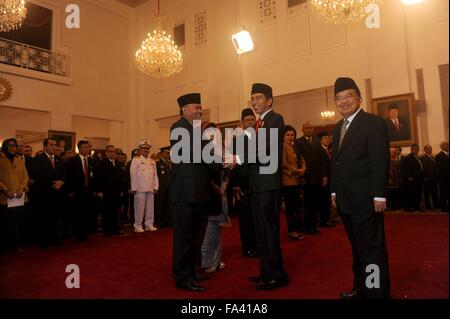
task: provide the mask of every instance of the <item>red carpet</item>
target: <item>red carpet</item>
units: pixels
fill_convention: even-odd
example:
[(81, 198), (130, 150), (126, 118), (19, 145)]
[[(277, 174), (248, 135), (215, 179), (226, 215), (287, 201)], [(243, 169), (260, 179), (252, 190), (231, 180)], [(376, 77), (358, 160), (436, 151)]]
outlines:
[[(329, 299), (337, 298), (340, 291), (350, 289), (352, 282), (350, 247), (342, 225), (329, 229), (322, 229), (322, 234), (308, 237), (300, 242), (287, 241), (284, 217), (282, 223), (282, 247), (286, 269), (292, 281), (288, 287), (271, 291), (257, 291), (247, 278), (258, 273), (258, 261), (241, 257), (237, 220), (233, 219), (233, 227), (223, 229), (223, 258), (227, 267), (205, 282), (207, 293), (192, 293), (175, 289), (171, 277), (171, 257), (172, 229), (163, 229), (153, 233), (132, 234), (122, 237), (106, 238), (101, 235), (94, 236), (89, 243), (76, 244), (71, 241), (64, 246), (41, 251), (36, 248), (27, 248), (23, 253), (0, 257), (0, 298), (190, 298), (250, 298), (254, 299), (271, 298), (295, 299), (300, 298)], [(387, 214), (385, 219), (391, 271), (392, 293), (393, 298), (449, 298), (449, 248), (448, 215), (438, 214), (401, 214)], [(81, 289), (66, 289), (65, 284), (67, 264), (77, 264), (81, 268)]]

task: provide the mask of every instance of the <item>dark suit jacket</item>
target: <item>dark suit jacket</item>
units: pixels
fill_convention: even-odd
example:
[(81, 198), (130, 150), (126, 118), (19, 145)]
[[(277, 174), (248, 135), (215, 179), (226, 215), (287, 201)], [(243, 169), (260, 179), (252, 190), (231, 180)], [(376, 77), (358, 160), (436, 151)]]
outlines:
[(447, 181), (448, 183), (449, 173), (449, 157), (442, 151), (435, 156), (436, 162), (436, 169), (437, 179), (442, 182), (443, 181)]
[[(373, 202), (374, 197), (382, 197), (386, 198), (388, 189), (389, 167), (390, 163), (389, 140), (386, 126), (382, 118), (365, 112), (361, 109), (351, 123), (345, 135), (340, 149), (338, 143), (333, 143), (331, 169), (331, 180), (330, 189), (331, 193), (336, 193), (336, 198), (338, 206), (341, 212), (345, 214), (364, 213), (371, 213), (374, 211)], [(341, 128), (343, 124), (343, 119), (337, 123), (333, 131), (333, 139), (339, 142)]]
[(118, 199), (120, 192), (124, 192), (124, 185), (122, 181), (122, 175), (121, 168), (118, 162), (116, 162), (114, 167), (109, 159), (104, 158), (97, 164), (95, 172), (94, 184), (94, 188), (96, 192), (103, 192), (104, 196), (111, 197)]
[(330, 178), (330, 170), (331, 160), (328, 155), (325, 149), (321, 146), (320, 147), (320, 152), (321, 162), (323, 163), (323, 167), (324, 177)]
[(87, 192), (93, 192), (94, 188), (93, 181), (93, 176), (94, 176), (92, 159), (88, 157), (89, 175), (89, 181), (87, 189), (85, 186), (85, 180), (83, 168), (81, 159), (79, 155), (77, 155), (67, 160), (66, 165), (67, 174), (66, 189), (68, 193), (75, 193), (75, 195), (82, 194), (84, 195)]
[[(250, 164), (250, 188), (253, 193), (263, 192), (277, 190), (281, 190), (282, 186), (281, 166), (282, 160), (283, 142), (284, 120), (282, 116), (272, 111), (266, 114), (263, 120), (262, 128), (266, 128), (266, 146), (265, 150), (257, 148), (257, 155), (265, 151), (267, 155), (275, 151), (277, 154), (278, 162), (276, 166), (276, 171), (271, 174), (261, 174), (259, 168), (270, 165), (270, 163), (264, 164), (258, 161), (259, 157), (257, 157), (257, 164)], [(274, 128), (277, 129), (278, 133), (277, 149), (273, 150), (270, 147), (270, 128)], [(257, 140), (262, 139), (261, 131), (258, 132)]]
[(411, 152), (410, 154), (406, 156), (402, 162), (401, 170), (402, 180), (404, 183), (408, 181), (422, 182), (423, 180), (423, 171), (418, 159)]
[(249, 181), (250, 177), (250, 166), (248, 163), (248, 143), (249, 137), (245, 134), (241, 134), (233, 139), (233, 143), (235, 152), (237, 154), (236, 150), (237, 140), (242, 140), (242, 142), (246, 151), (244, 155), (244, 159), (240, 159), (245, 163), (236, 167), (230, 171), (230, 188), (236, 187), (240, 187), (241, 191), (245, 194), (250, 194), (250, 185)]
[(406, 119), (402, 117), (398, 118), (400, 128), (399, 133), (395, 128), (395, 127), (393, 123), (390, 119), (385, 119), (385, 120), (388, 130), (390, 141), (396, 141), (407, 140), (411, 139), (411, 133), (410, 128)]
[[(204, 162), (198, 163), (193, 163), (193, 126), (188, 120), (182, 117), (171, 126), (171, 132), (177, 128), (184, 128), (189, 132), (190, 140), (190, 151), (189, 155), (190, 159), (190, 163), (180, 162), (182, 163), (173, 163), (173, 176), (169, 188), (169, 200), (172, 202), (195, 203), (204, 203), (212, 199), (211, 189), (210, 168)], [(177, 143), (181, 141), (181, 136), (176, 139), (170, 139), (172, 148)], [(180, 157), (183, 149), (179, 150)]]
[[(46, 154), (42, 152), (42, 154), (32, 159), (32, 176), (34, 181), (34, 185), (33, 189), (38, 197), (41, 196), (47, 196), (57, 191), (55, 191), (52, 187), (54, 181), (61, 180), (65, 181), (64, 170), (63, 165), (61, 161), (55, 158), (55, 168)], [(64, 189), (60, 189), (61, 192)]]
[(429, 156), (425, 155), (423, 155), (420, 159), (422, 163), (423, 167), (423, 171), (424, 181), (436, 181), (436, 163), (434, 158), (430, 158)]
[(294, 144), (294, 149), (296, 152), (298, 160), (302, 155), (306, 163), (306, 171), (304, 177), (308, 184), (322, 185), (322, 178), (326, 176), (326, 169), (321, 152), (322, 147), (318, 138), (314, 136), (311, 144), (308, 142), (305, 136), (303, 136), (296, 140)]

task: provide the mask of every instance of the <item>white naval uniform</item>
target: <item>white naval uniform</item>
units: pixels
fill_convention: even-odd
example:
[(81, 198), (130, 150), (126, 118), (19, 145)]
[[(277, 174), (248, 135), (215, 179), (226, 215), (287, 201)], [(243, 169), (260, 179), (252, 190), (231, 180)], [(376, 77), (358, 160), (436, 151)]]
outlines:
[(144, 223), (145, 230), (153, 227), (154, 219), (154, 192), (158, 190), (159, 186), (159, 182), (157, 174), (156, 163), (153, 159), (142, 156), (132, 159), (130, 170), (131, 186), (131, 190), (136, 192), (134, 196), (134, 214), (135, 218), (134, 225), (135, 229), (142, 229), (142, 224)]

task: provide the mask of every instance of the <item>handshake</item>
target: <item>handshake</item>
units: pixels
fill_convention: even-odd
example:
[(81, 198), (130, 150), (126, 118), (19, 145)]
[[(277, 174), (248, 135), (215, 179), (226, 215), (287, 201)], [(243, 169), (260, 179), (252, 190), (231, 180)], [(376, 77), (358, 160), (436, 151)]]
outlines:
[(235, 155), (231, 155), (223, 154), (222, 157), (223, 168), (228, 169), (234, 169), (238, 164), (239, 166), (239, 158)]

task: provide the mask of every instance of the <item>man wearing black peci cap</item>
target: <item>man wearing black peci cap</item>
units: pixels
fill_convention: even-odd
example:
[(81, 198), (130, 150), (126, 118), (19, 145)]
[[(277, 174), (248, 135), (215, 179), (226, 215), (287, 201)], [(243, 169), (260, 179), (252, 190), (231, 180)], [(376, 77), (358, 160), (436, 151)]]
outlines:
[(388, 107), (388, 116), (385, 120), (388, 130), (390, 141), (396, 141), (407, 140), (411, 139), (411, 135), (409, 127), (408, 122), (405, 118), (400, 116), (399, 107), (397, 103), (391, 103)]
[[(177, 288), (193, 291), (203, 291), (207, 290), (198, 283), (195, 270), (197, 255), (196, 245), (204, 239), (199, 237), (201, 237), (202, 218), (205, 210), (205, 206), (211, 199), (211, 186), (208, 166), (204, 163), (193, 163), (194, 155), (193, 142), (194, 120), (200, 120), (202, 115), (201, 97), (199, 93), (190, 93), (177, 98), (180, 109), (181, 118), (171, 126), (171, 143), (172, 147), (181, 140), (181, 136), (176, 137), (172, 137), (173, 131), (177, 129), (183, 129), (189, 133), (190, 139), (190, 152), (188, 161), (183, 160), (177, 164), (174, 160), (173, 167), (173, 177), (169, 189), (169, 203), (171, 210), (172, 223), (174, 228), (173, 247), (173, 266), (172, 271), (174, 280)], [(182, 155), (183, 148), (177, 155)], [(172, 154), (172, 157), (177, 154)]]
[[(252, 281), (257, 282), (256, 289), (261, 290), (280, 288), (288, 285), (288, 276), (284, 269), (281, 249), (280, 244), (280, 235), (279, 212), (281, 205), (281, 192), (282, 184), (280, 168), (283, 139), (284, 122), (283, 117), (272, 110), (273, 96), (271, 87), (265, 84), (260, 83), (256, 83), (252, 85), (251, 99), (252, 107), (259, 118), (256, 122), (257, 139), (266, 138), (266, 150), (257, 149), (258, 157), (260, 153), (264, 152), (269, 155), (275, 152), (278, 157), (277, 170), (273, 173), (261, 172), (261, 168), (268, 165), (261, 163), (258, 159), (256, 164), (251, 164), (250, 179), (251, 201), (256, 240), (260, 263), (260, 275), (249, 279)], [(274, 150), (270, 145), (271, 129), (275, 129), (278, 131), (277, 144)], [(266, 129), (261, 131), (262, 127)]]
[(374, 298), (390, 298), (390, 280), (387, 251), (384, 228), (383, 212), (386, 208), (386, 201), (390, 158), (388, 133), (383, 118), (364, 112), (360, 107), (362, 100), (360, 91), (354, 80), (347, 78), (338, 78), (335, 83), (335, 102), (337, 110), (344, 117), (337, 124), (333, 132), (333, 141), (331, 169), (331, 195), (332, 205), (338, 208), (352, 247), (354, 280), (352, 289), (348, 292), (341, 293), (341, 299)]

